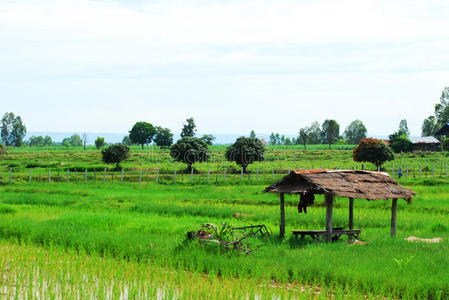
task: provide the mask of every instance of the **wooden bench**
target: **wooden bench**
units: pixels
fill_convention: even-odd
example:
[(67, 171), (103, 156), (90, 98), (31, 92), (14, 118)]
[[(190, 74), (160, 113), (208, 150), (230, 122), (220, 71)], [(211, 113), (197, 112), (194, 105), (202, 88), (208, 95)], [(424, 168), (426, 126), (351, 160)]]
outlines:
[[(359, 235), (361, 231), (361, 229), (350, 229), (336, 228), (332, 230), (332, 239), (333, 241), (337, 241), (342, 235), (347, 235), (349, 239), (359, 239)], [(307, 231), (292, 231), (292, 233), (297, 239), (300, 234), (302, 240), (306, 236), (311, 236), (314, 241), (319, 241), (321, 237), (326, 237), (326, 231), (324, 230), (311, 230)]]

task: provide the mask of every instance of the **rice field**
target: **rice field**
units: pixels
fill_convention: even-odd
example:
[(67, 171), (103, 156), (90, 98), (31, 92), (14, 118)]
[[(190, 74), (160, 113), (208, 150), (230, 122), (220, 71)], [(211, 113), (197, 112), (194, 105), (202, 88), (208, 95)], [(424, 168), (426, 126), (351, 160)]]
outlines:
[[(84, 183), (84, 171), (69, 180), (56, 180), (59, 167), (55, 167), (51, 183), (46, 182), (47, 168), (53, 161), (62, 161), (61, 178), (65, 167), (72, 167), (79, 158), (79, 164), (95, 164), (96, 151), (56, 152), (22, 151), (10, 152), (7, 160), (1, 160), (2, 177), (8, 176), (8, 164), (18, 163), (12, 185), (3, 178), (0, 190), (0, 294), (5, 299), (177, 299), (342, 299), (376, 298), (429, 299), (447, 299), (449, 295), (449, 185), (445, 174), (402, 177), (400, 183), (418, 193), (411, 206), (401, 199), (398, 203), (397, 238), (389, 238), (391, 201), (377, 201), (355, 200), (354, 215), (355, 228), (362, 228), (361, 240), (367, 244), (348, 244), (345, 239), (331, 244), (297, 240), (289, 232), (293, 230), (325, 229), (325, 200), (319, 197), (306, 214), (297, 214), (297, 197), (286, 195), (286, 239), (279, 239), (279, 199), (274, 195), (261, 192), (267, 184), (272, 182), (271, 171), (257, 181), (254, 173), (242, 181), (239, 173), (230, 173), (227, 181), (209, 182), (197, 172), (192, 183), (188, 174), (180, 174), (175, 184), (171, 174), (161, 174), (159, 184), (149, 175), (139, 184), (136, 176), (122, 182), (109, 176), (104, 183), (101, 171)], [(199, 230), (203, 223), (219, 224), (224, 221), (235, 227), (248, 225), (265, 224), (272, 233), (270, 237), (257, 237), (252, 243), (263, 246), (250, 254), (242, 254), (238, 251), (228, 251), (216, 246), (187, 239), (187, 232)], [(348, 200), (337, 197), (334, 208), (334, 227), (348, 227)], [(150, 168), (155, 162), (147, 161), (146, 151), (135, 153), (125, 167), (127, 171), (141, 166)], [(33, 168), (33, 172), (42, 172), (42, 180), (27, 181), (26, 161), (38, 160), (47, 166)], [(326, 156), (335, 154), (335, 160), (350, 156), (349, 150), (323, 151), (316, 164), (331, 164)], [(436, 245), (403, 240), (410, 236), (425, 238), (441, 237), (442, 241)], [(444, 154), (428, 154), (415, 164), (444, 160)], [(310, 162), (281, 160), (283, 168)], [(295, 157), (297, 149), (275, 149), (284, 152), (286, 157)], [(402, 160), (411, 159), (417, 153), (401, 156)], [(200, 170), (207, 170), (207, 163), (197, 165)]]

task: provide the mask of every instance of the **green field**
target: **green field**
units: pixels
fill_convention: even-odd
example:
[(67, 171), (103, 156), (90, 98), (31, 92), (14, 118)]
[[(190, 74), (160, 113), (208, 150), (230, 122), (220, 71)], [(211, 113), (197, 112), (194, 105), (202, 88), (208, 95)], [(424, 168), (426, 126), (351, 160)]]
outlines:
[[(270, 170), (258, 183), (255, 179), (256, 164), (251, 167), (252, 174), (242, 181), (239, 172), (229, 175), (228, 182), (207, 183), (204, 175), (207, 170), (224, 165), (231, 169), (232, 164), (219, 161), (199, 164), (192, 184), (188, 174), (180, 175), (175, 185), (171, 176), (173, 168), (183, 169), (181, 164), (161, 159), (168, 154), (164, 149), (153, 152), (135, 150), (130, 160), (122, 164), (127, 172), (139, 172), (132, 169), (168, 170), (158, 185), (150, 174), (138, 185), (136, 173), (122, 184), (110, 176), (104, 185), (101, 171), (105, 166), (100, 161), (98, 151), (24, 150), (12, 151), (1, 163), (3, 183), (0, 187), (0, 292), (7, 298), (43, 295), (47, 298), (86, 299), (99, 294), (101, 298), (127, 296), (131, 298), (253, 298), (271, 299), (273, 295), (282, 298), (353, 298), (382, 296), (407, 299), (420, 298), (445, 299), (449, 298), (449, 258), (449, 188), (445, 174), (435, 172), (432, 179), (430, 166), (445, 166), (446, 158), (443, 154), (403, 154), (396, 163), (429, 166), (428, 172), (418, 176), (401, 179), (400, 183), (418, 193), (411, 206), (401, 199), (398, 204), (397, 238), (389, 237), (391, 201), (377, 201), (355, 200), (355, 228), (362, 228), (361, 240), (369, 243), (364, 245), (348, 245), (344, 240), (331, 244), (295, 240), (289, 233), (284, 241), (278, 238), (279, 218), (279, 199), (274, 195), (260, 192), (271, 180), (271, 167), (277, 166), (276, 180), (289, 168), (339, 164), (343, 167), (362, 167), (350, 160), (351, 150), (307, 150), (274, 148), (267, 151), (267, 156), (275, 156), (277, 160), (260, 163), (258, 168)], [(186, 240), (186, 232), (200, 229), (203, 223), (219, 224), (224, 221), (234, 225), (264, 224), (274, 233), (269, 237), (254, 239), (251, 243), (264, 246), (250, 254), (242, 254), (238, 251), (226, 251), (217, 246)], [(324, 200), (320, 196), (306, 214), (298, 214), (296, 208), (298, 198), (286, 196), (286, 231), (301, 229), (323, 229), (325, 225)], [(96, 183), (91, 176), (85, 185), (82, 172), (68, 184), (54, 176), (50, 184), (45, 180), (49, 168), (63, 176), (67, 168), (88, 169), (90, 174), (97, 170)], [(334, 226), (347, 226), (349, 200), (337, 197), (334, 209)], [(426, 238), (443, 237), (439, 244), (414, 243), (403, 240), (411, 235)], [(28, 163), (43, 164), (32, 169), (35, 174), (41, 172), (42, 180), (27, 182)], [(10, 165), (15, 163), (13, 184), (6, 184)], [(216, 147), (217, 156), (223, 154), (223, 148)]]

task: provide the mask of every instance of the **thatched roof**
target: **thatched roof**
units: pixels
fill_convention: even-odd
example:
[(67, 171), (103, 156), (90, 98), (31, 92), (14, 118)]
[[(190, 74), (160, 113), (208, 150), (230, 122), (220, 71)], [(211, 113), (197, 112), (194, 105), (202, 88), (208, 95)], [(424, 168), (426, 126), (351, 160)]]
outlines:
[(386, 173), (382, 172), (355, 170), (333, 170), (319, 169), (317, 170), (295, 170), (277, 182), (266, 188), (263, 192), (268, 192), (294, 194), (306, 193), (310, 192), (317, 194), (328, 193), (344, 197), (374, 200), (381, 199), (402, 198), (406, 200), (410, 203), (411, 199), (415, 194), (412, 190), (402, 187)]

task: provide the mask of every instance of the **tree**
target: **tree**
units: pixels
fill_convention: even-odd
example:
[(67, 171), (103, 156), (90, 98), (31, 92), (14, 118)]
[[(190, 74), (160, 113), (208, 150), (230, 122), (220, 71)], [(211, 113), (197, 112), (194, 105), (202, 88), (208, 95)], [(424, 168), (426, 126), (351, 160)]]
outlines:
[(132, 142), (130, 138), (129, 139), (129, 135), (125, 136), (124, 136), (122, 140), (122, 144), (130, 146), (131, 144), (132, 146)]
[(396, 137), (392, 140), (390, 140), (390, 146), (393, 150), (393, 151), (397, 153), (404, 152), (408, 152), (412, 150), (413, 146), (413, 145), (409, 138), (404, 134), (401, 135)]
[(250, 134), (250, 138), (256, 138), (256, 135), (254, 130), (251, 130)]
[(190, 171), (194, 163), (199, 162), (203, 162), (207, 160), (207, 153), (208, 147), (206, 143), (202, 139), (193, 137), (185, 137), (180, 139), (171, 147), (170, 152), (171, 157), (175, 159), (174, 160), (186, 163), (188, 166), (188, 171)]
[(22, 121), (21, 116), (16, 116), (11, 112), (9, 113), (5, 113), (1, 121), (2, 122), (1, 127), (1, 139), (5, 146), (13, 146), (18, 147), (22, 146), (23, 142), (23, 138), (25, 137), (26, 133), (26, 128)]
[(44, 142), (44, 138), (41, 136), (31, 136), (28, 141), (29, 146), (32, 147), (38, 147), (43, 146)]
[(375, 165), (379, 170), (385, 161), (390, 161), (394, 159), (394, 155), (390, 148), (381, 141), (376, 139), (370, 138), (366, 138), (361, 140), (358, 146), (354, 149), (353, 153), (353, 157), (354, 161), (359, 162), (369, 162)]
[(311, 144), (320, 144), (321, 140), (321, 131), (320, 124), (316, 121), (314, 122), (313, 122), (309, 128), (309, 139), (308, 143)]
[(186, 121), (187, 123), (183, 125), (183, 126), (180, 136), (181, 134), (181, 138), (188, 137), (194, 137), (196, 134), (196, 126), (193, 118), (190, 118), (186, 119)]
[(82, 146), (83, 144), (83, 142), (81, 138), (78, 134), (73, 134), (72, 136), (68, 138), (64, 138), (62, 142), (62, 145), (67, 147), (72, 146)]
[(103, 147), (105, 143), (105, 141), (104, 137), (97, 137), (97, 139), (95, 141), (95, 145), (97, 149), (99, 149)]
[(259, 139), (255, 138), (239, 137), (234, 144), (229, 147), (226, 151), (225, 156), (228, 161), (234, 161), (243, 168), (243, 171), (246, 172), (247, 166), (255, 161), (259, 161), (259, 162), (264, 160), (264, 145)]
[(274, 133), (271, 133), (271, 134), (269, 138), (269, 144), (272, 145), (276, 145), (276, 137)]
[(88, 138), (86, 133), (83, 133), (82, 137), (83, 145), (83, 149), (86, 150), (86, 145), (88, 141)]
[(435, 115), (438, 127), (439, 128), (441, 127), (445, 124), (449, 122), (449, 87), (445, 87), (442, 92), (442, 94), (440, 98), (440, 103), (436, 104), (435, 107)]
[(309, 140), (310, 130), (310, 128), (309, 127), (305, 127), (300, 129), (299, 134), (297, 141), (302, 144), (304, 145), (304, 150), (306, 150), (306, 146)]
[(445, 138), (441, 144), (441, 149), (444, 151), (449, 151), (449, 138)]
[(359, 144), (360, 140), (366, 138), (367, 129), (366, 128), (362, 121), (358, 120), (356, 120), (351, 122), (345, 130), (343, 136), (344, 134), (344, 138), (348, 144)]
[(156, 134), (156, 130), (152, 124), (151, 123), (143, 122), (136, 122), (132, 128), (129, 132), (129, 137), (132, 142), (133, 143), (141, 145), (142, 149), (143, 149), (145, 144), (150, 144), (152, 140), (154, 135)]
[(433, 136), (434, 134), (439, 128), (437, 124), (436, 118), (434, 116), (430, 116), (424, 120), (421, 128), (422, 130), (421, 136)]
[(110, 164), (115, 163), (116, 165), (116, 170), (120, 169), (120, 162), (126, 159), (130, 156), (130, 150), (128, 146), (121, 144), (114, 144), (103, 150), (102, 151), (102, 159), (104, 163)]
[(43, 139), (43, 146), (50, 146), (54, 143), (53, 142), (50, 136), (46, 135)]
[(163, 128), (158, 126), (157, 128), (156, 126), (156, 134), (154, 138), (154, 142), (155, 142), (157, 146), (171, 146), (173, 143), (173, 135), (170, 130), (171, 129), (166, 128)]
[(398, 133), (399, 131), (400, 135), (401, 135), (405, 134), (403, 135), (409, 136), (410, 134), (407, 123), (406, 119), (402, 119), (400, 122), (399, 127)]
[(323, 122), (322, 127), (322, 132), (321, 130), (322, 137), (322, 141), (323, 143), (327, 143), (329, 145), (329, 149), (331, 148), (331, 144), (335, 143), (338, 139), (339, 135), (339, 125), (335, 120), (331, 120), (327, 119)]
[(211, 135), (204, 135), (200, 138), (205, 142), (206, 142), (207, 145), (212, 145), (214, 140), (216, 139), (215, 136)]

